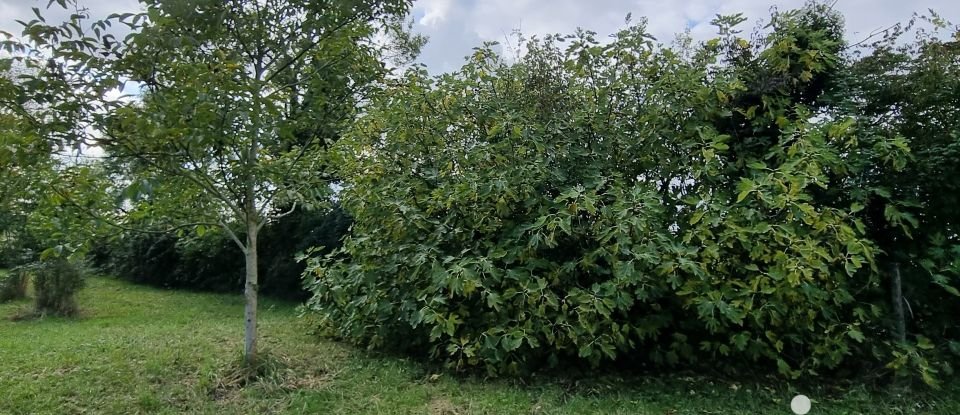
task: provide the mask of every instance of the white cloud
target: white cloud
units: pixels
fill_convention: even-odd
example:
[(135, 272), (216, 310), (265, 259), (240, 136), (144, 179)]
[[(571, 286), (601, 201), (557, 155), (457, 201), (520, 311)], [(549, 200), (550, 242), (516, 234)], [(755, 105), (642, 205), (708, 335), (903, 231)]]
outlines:
[[(662, 42), (668, 43), (688, 27), (695, 38), (706, 39), (715, 33), (709, 22), (718, 14), (743, 13), (749, 20), (740, 27), (746, 32), (752, 31), (758, 23), (768, 18), (772, 6), (784, 10), (802, 6), (806, 0), (693, 0), (670, 2), (659, 0), (417, 0), (414, 4), (414, 16), (422, 16), (413, 29), (431, 37), (430, 41), (424, 49), (420, 59), (434, 73), (453, 70), (459, 67), (472, 48), (485, 41), (503, 41), (516, 29), (528, 36), (558, 33), (573, 33), (578, 27), (595, 31), (603, 37), (623, 27), (624, 17), (630, 12), (636, 21), (639, 17), (648, 17), (648, 30)], [(956, 24), (960, 19), (960, 0), (927, 0), (911, 1), (889, 0), (838, 0), (835, 6), (846, 18), (848, 40), (858, 41), (875, 30), (908, 20), (914, 12), (924, 12), (931, 8)]]
[(418, 5), (424, 12), (423, 16), (416, 22), (419, 24), (425, 26), (431, 26), (443, 22), (448, 15), (453, 5), (453, 0), (421, 0)]
[[(648, 30), (665, 44), (688, 27), (695, 38), (705, 39), (714, 33), (709, 21), (717, 14), (730, 14), (741, 12), (750, 19), (741, 27), (749, 33), (760, 20), (768, 18), (770, 6), (786, 9), (802, 6), (805, 0), (688, 0), (671, 2), (662, 0), (416, 0), (413, 7), (414, 29), (431, 37), (420, 58), (435, 73), (457, 69), (472, 49), (485, 41), (505, 42), (513, 31), (520, 30), (527, 36), (555, 33), (571, 33), (578, 27), (595, 31), (603, 37), (623, 27), (623, 19), (630, 12), (635, 19), (646, 16), (649, 20)], [(835, 6), (846, 18), (848, 40), (858, 41), (873, 31), (909, 19), (913, 12), (925, 12), (930, 7), (955, 24), (960, 20), (960, 0), (837, 0)], [(19, 34), (21, 28), (12, 19), (32, 19), (31, 7), (45, 8), (48, 0), (0, 0), (0, 29)], [(80, 0), (82, 5), (89, 8), (94, 17), (105, 17), (108, 13), (140, 10), (137, 0)], [(69, 13), (63, 10), (46, 11), (50, 21), (65, 18)]]

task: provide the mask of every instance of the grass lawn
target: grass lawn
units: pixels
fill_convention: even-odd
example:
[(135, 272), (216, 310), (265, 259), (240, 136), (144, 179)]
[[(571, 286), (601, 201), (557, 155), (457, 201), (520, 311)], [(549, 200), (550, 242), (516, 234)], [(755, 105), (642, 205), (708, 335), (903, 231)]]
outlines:
[(297, 317), (294, 304), (264, 300), (261, 309), (261, 348), (270, 355), (267, 361), (272, 370), (260, 381), (241, 386), (234, 374), (242, 346), (242, 300), (240, 295), (215, 295), (153, 289), (104, 278), (92, 278), (80, 298), (84, 313), (78, 320), (52, 319), (13, 321), (8, 318), (29, 305), (28, 300), (0, 305), (0, 414), (143, 413), (295, 413), (552, 414), (615, 413), (630, 414), (790, 414), (789, 401), (796, 393), (804, 393), (814, 399), (812, 414), (846, 414), (927, 413), (960, 414), (960, 386), (952, 384), (937, 392), (868, 392), (864, 388), (803, 390), (779, 381), (747, 384), (683, 376), (635, 377), (625, 379), (616, 375), (598, 375), (585, 379), (538, 377), (525, 382), (458, 377), (403, 358), (376, 355), (309, 335), (310, 323)]

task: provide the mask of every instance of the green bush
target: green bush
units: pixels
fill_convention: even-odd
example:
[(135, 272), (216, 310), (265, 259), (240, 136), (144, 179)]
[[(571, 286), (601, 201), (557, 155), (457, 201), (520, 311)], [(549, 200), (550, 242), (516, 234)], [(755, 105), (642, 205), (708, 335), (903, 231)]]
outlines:
[(53, 258), (40, 261), (31, 267), (35, 297), (35, 313), (39, 315), (76, 316), (79, 311), (76, 295), (84, 287), (84, 267), (80, 263), (63, 258)]
[(835, 100), (843, 92), (842, 19), (823, 5), (773, 15), (770, 33), (747, 41), (730, 28), (739, 18), (717, 18), (721, 37), (698, 45), (680, 41), (674, 49), (655, 45), (640, 23), (617, 34), (612, 42), (601, 45), (590, 32), (530, 42), (517, 63), (506, 63), (488, 47), (479, 48), (460, 71), (431, 79), (421, 67), (411, 70), (366, 109), (367, 115), (336, 147), (345, 184), (339, 198), (354, 222), (341, 250), (311, 259), (306, 273), (313, 296), (308, 303), (334, 335), (366, 346), (425, 352), (455, 368), (483, 367), (493, 374), (521, 372), (573, 358), (595, 364), (628, 358), (655, 365), (709, 364), (724, 368), (771, 368), (790, 378), (841, 370), (879, 369), (903, 359), (926, 367), (932, 344), (917, 336), (918, 347), (890, 344), (888, 299), (878, 261), (882, 254), (863, 220), (862, 179), (877, 166), (902, 166), (909, 151), (895, 135), (859, 130), (857, 114)]
[(4, 302), (12, 300), (26, 298), (27, 286), (29, 281), (29, 277), (25, 270), (17, 268), (8, 272), (0, 271), (0, 302)]

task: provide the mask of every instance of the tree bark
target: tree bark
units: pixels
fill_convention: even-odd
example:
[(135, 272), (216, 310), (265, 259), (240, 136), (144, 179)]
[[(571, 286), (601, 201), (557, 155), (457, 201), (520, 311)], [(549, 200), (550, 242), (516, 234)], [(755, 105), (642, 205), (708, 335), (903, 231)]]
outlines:
[(261, 112), (264, 108), (262, 101), (262, 86), (260, 82), (264, 73), (262, 65), (263, 54), (255, 64), (256, 84), (253, 93), (254, 111), (251, 117), (252, 125), (252, 133), (246, 161), (245, 182), (243, 210), (247, 233), (247, 241), (245, 255), (246, 278), (244, 295), (245, 299), (245, 332), (244, 355), (245, 363), (249, 366), (255, 365), (257, 361), (257, 339), (258, 268), (257, 243), (257, 235), (260, 225), (260, 213), (256, 204), (257, 196), (256, 192), (259, 143), (259, 136), (262, 132)]
[(897, 261), (890, 264), (891, 284), (891, 296), (894, 318), (894, 335), (896, 341), (902, 343), (906, 341), (906, 329), (904, 309), (903, 305), (902, 288), (899, 264)]
[(257, 355), (257, 315), (258, 293), (258, 272), (257, 239), (258, 225), (253, 217), (247, 219), (247, 240), (245, 256), (245, 289), (244, 293), (245, 299), (245, 326), (244, 359), (245, 363), (252, 366), (256, 363)]

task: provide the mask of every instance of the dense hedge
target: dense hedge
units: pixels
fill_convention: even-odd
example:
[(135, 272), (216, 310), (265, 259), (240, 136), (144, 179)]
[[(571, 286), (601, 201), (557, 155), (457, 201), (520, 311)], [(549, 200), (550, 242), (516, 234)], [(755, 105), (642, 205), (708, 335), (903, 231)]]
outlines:
[[(244, 279), (244, 259), (241, 251), (225, 232), (212, 230), (201, 235), (177, 236), (139, 233), (129, 233), (97, 245), (91, 255), (95, 264), (108, 273), (130, 281), (163, 287), (225, 292), (241, 292)], [(304, 264), (297, 262), (295, 256), (311, 247), (324, 246), (329, 250), (340, 246), (340, 241), (351, 221), (340, 208), (329, 211), (308, 211), (298, 210), (264, 227), (259, 234), (260, 292), (272, 296), (303, 300), (306, 296), (301, 280)]]
[[(909, 371), (932, 383), (935, 373), (948, 373), (958, 338), (945, 319), (915, 321), (905, 342), (892, 337), (887, 267), (896, 259), (873, 235), (883, 227), (903, 241), (917, 220), (877, 177), (894, 176), (910, 164), (909, 141), (863, 110), (842, 37), (842, 18), (825, 6), (811, 5), (801, 10), (774, 14), (768, 34), (745, 40), (733, 28), (739, 18), (718, 18), (721, 37), (698, 45), (682, 41), (672, 48), (656, 45), (640, 23), (618, 33), (610, 44), (600, 44), (590, 32), (530, 42), (517, 63), (506, 63), (488, 47), (478, 49), (461, 71), (431, 79), (422, 68), (414, 68), (367, 108), (367, 116), (337, 146), (345, 184), (340, 200), (355, 222), (342, 248), (329, 257), (314, 256), (307, 271), (313, 296), (309, 303), (335, 335), (365, 345), (428, 353), (456, 368), (485, 367), (491, 374), (516, 373), (573, 358), (596, 364), (631, 357), (654, 364), (675, 365), (709, 361), (722, 367), (770, 367), (789, 377), (864, 366)], [(907, 278), (945, 302), (940, 317), (957, 308), (955, 275), (939, 270), (936, 277), (909, 272)], [(937, 252), (953, 249), (949, 237)], [(883, 224), (869, 214), (879, 208)]]

